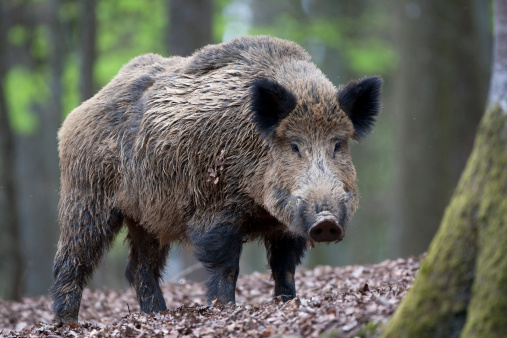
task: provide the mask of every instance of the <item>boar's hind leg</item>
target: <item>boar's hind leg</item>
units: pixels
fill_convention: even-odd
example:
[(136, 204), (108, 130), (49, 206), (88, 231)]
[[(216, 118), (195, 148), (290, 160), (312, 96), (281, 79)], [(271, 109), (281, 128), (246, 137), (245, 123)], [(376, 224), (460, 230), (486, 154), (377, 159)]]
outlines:
[(92, 275), (93, 271), (98, 264), (102, 256), (109, 248), (115, 236), (122, 227), (122, 218), (119, 212), (107, 209), (102, 201), (92, 203), (88, 207), (84, 207), (87, 201), (83, 198), (78, 201), (67, 200), (63, 192), (60, 207), (60, 215), (61, 233), (55, 258), (53, 270), (54, 284), (50, 291), (54, 301), (53, 308), (55, 315), (55, 322), (60, 325), (64, 323), (73, 323), (78, 321), (78, 315), (83, 289), (88, 278)]
[(169, 245), (161, 246), (159, 240), (140, 226), (131, 220), (127, 220), (128, 230), (128, 238), (130, 245), (129, 260), (126, 272), (126, 276), (130, 284), (135, 288), (141, 311), (147, 313), (158, 312), (167, 310), (166, 305), (159, 283), (162, 277), (162, 272), (165, 265), (169, 250)]
[(297, 237), (295, 238), (281, 234), (265, 238), (265, 243), (268, 255), (268, 259), (275, 285), (274, 296), (281, 296), (284, 302), (296, 297), (295, 281), (294, 276), (296, 267), (300, 262), (305, 253), (306, 243), (305, 239)]
[(218, 299), (222, 304), (235, 303), (235, 292), (236, 284), (239, 273), (239, 260), (242, 248), (242, 236), (234, 226), (218, 224), (208, 229), (193, 231), (190, 235), (190, 239), (195, 247), (194, 253), (196, 257), (205, 267), (212, 276), (206, 283), (207, 293), (207, 300), (210, 304), (214, 299)]

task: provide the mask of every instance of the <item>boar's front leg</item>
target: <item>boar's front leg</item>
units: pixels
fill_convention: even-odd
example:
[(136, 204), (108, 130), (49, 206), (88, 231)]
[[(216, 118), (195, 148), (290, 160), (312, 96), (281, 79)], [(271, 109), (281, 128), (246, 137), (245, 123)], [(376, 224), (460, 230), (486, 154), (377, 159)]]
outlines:
[(275, 283), (274, 297), (281, 296), (284, 302), (296, 297), (295, 281), (294, 276), (296, 267), (300, 262), (304, 255), (306, 247), (306, 239), (298, 237), (291, 237), (290, 235), (282, 234), (278, 234), (265, 238), (265, 244), (267, 251), (269, 264), (272, 271), (272, 275)]
[(235, 292), (236, 284), (239, 273), (239, 260), (242, 248), (242, 235), (232, 224), (217, 224), (210, 227), (192, 231), (190, 234), (190, 239), (195, 248), (194, 253), (197, 259), (202, 262), (206, 269), (211, 274), (211, 278), (206, 282), (206, 294), (208, 303), (210, 303), (215, 299), (219, 300), (222, 304), (235, 303)]

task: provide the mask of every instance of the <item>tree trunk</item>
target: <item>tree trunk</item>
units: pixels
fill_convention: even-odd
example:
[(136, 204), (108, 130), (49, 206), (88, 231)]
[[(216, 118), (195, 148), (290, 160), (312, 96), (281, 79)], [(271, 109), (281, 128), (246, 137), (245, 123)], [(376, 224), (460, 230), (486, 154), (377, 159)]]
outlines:
[[(22, 225), (22, 246), (25, 252), (27, 268), (24, 282), (25, 294), (29, 296), (46, 294), (52, 283), (52, 263), (56, 250), (56, 245), (58, 238), (57, 208), (58, 202), (59, 178), (57, 131), (62, 121), (62, 79), (65, 56), (65, 52), (63, 43), (65, 31), (62, 26), (62, 22), (59, 15), (61, 8), (61, 0), (52, 0), (48, 3), (47, 22), (38, 24), (48, 25), (50, 53), (47, 59), (40, 60), (45, 64), (49, 63), (50, 77), (48, 83), (50, 90), (50, 96), (48, 102), (38, 102), (34, 99), (31, 105), (31, 110), (36, 114), (38, 122), (36, 131), (30, 135), (18, 136), (19, 147), (18, 156), (18, 177), (20, 220)], [(33, 15), (34, 8), (27, 7), (26, 15)]]
[(81, 60), (80, 69), (81, 67), (80, 85), (81, 101), (84, 101), (92, 97), (95, 93), (95, 89), (93, 73), (96, 55), (96, 0), (81, 0), (80, 3), (82, 11), (79, 24), (80, 26), (80, 52)]
[(426, 250), (434, 235), (471, 150), (475, 133), (487, 95), (490, 52), (488, 2), (480, 0), (453, 1), (428, 0), (404, 1), (398, 1), (400, 12), (396, 20), (395, 39), (399, 46), (400, 63), (395, 80), (394, 97), (395, 141), (397, 158), (394, 221), (392, 241), (392, 256), (396, 257), (422, 254)]
[(507, 333), (507, 322), (504, 317), (507, 312), (507, 211), (507, 200), (505, 196), (507, 187), (507, 2), (500, 0), (495, 2), (495, 42), (493, 71), (488, 106), (480, 124), (475, 141), (474, 148), (450, 204), (447, 209), (439, 230), (431, 245), (414, 285), (387, 326), (383, 337), (499, 337)]
[(168, 43), (169, 50), (171, 55), (187, 56), (191, 54), (198, 48), (200, 48), (212, 42), (212, 33), (213, 5), (211, 0), (169, 0), (169, 7), (170, 25)]
[(17, 171), (15, 167), (15, 136), (10, 126), (7, 103), (5, 95), (4, 86), (7, 69), (8, 60), (7, 45), (7, 32), (8, 31), (6, 2), (0, 3), (0, 192), (3, 197), (3, 210), (0, 214), (3, 215), (0, 224), (0, 233), (2, 234), (0, 244), (0, 275), (3, 277), (0, 281), (0, 298), (15, 300), (20, 300), (22, 293), (22, 283), (23, 263), (20, 242), (18, 212), (15, 182), (15, 176)]

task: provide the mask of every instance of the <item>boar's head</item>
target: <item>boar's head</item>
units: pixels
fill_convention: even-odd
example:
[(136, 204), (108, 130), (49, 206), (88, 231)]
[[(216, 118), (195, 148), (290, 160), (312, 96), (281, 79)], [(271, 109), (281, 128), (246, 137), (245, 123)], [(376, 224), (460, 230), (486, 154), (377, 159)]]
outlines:
[(356, 174), (349, 150), (350, 139), (359, 140), (368, 134), (373, 127), (376, 115), (380, 112), (380, 92), (382, 81), (380, 77), (370, 77), (351, 82), (337, 90), (327, 79), (322, 77), (310, 78), (303, 81), (278, 80), (263, 78), (255, 80), (250, 87), (252, 118), (259, 132), (268, 144), (268, 153), (262, 194), (264, 207), (276, 218), (287, 226), (287, 231), (297, 236), (302, 236), (317, 242), (335, 242), (343, 239), (350, 218), (358, 207), (358, 195), (356, 183)]

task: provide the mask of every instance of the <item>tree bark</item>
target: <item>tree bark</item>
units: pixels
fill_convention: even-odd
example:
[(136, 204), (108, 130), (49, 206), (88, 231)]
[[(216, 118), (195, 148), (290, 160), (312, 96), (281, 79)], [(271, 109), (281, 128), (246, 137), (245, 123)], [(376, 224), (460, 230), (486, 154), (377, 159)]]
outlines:
[[(60, 16), (61, 0), (50, 0), (47, 5), (47, 22), (37, 24), (47, 25), (48, 31), (50, 51), (48, 57), (39, 60), (41, 66), (49, 65), (49, 74), (48, 85), (50, 93), (47, 102), (38, 102), (33, 98), (30, 108), (37, 117), (37, 128), (33, 134), (19, 136), (18, 167), (19, 176), (17, 182), (19, 189), (19, 198), (20, 220), (22, 225), (22, 246), (25, 252), (27, 268), (24, 282), (25, 296), (46, 294), (52, 283), (52, 264), (58, 239), (57, 209), (58, 201), (59, 177), (57, 131), (62, 121), (62, 80), (65, 57), (64, 41), (67, 31), (63, 28)], [(27, 15), (33, 15), (34, 8), (27, 7)], [(36, 66), (37, 64), (34, 60), (33, 71), (40, 71)]]
[(16, 168), (15, 163), (15, 136), (9, 122), (8, 108), (5, 95), (4, 86), (8, 63), (7, 56), (7, 33), (8, 29), (7, 20), (7, 4), (3, 1), (0, 5), (0, 190), (4, 198), (1, 226), (0, 227), (1, 238), (0, 245), (0, 275), (3, 276), (0, 282), (0, 298), (15, 300), (20, 300), (22, 293), (22, 276), (24, 264), (23, 263), (21, 250), (17, 200), (17, 193), (15, 183)]
[(487, 107), (476, 136), (474, 148), (450, 204), (447, 208), (439, 230), (432, 243), (413, 286), (387, 326), (383, 337), (488, 337), (503, 336), (507, 330), (507, 322), (504, 317), (507, 312), (507, 211), (507, 200), (505, 196), (507, 187), (507, 2), (496, 0), (495, 5), (495, 40), (493, 73)]
[(80, 18), (80, 52), (81, 62), (80, 66), (81, 70), (80, 83), (81, 100), (84, 101), (92, 97), (95, 92), (95, 87), (93, 73), (96, 56), (96, 0), (80, 0), (80, 5), (82, 10), (82, 14)]
[(170, 25), (168, 42), (169, 50), (171, 55), (187, 56), (191, 54), (198, 48), (200, 48), (212, 42), (213, 4), (211, 0), (169, 0), (169, 7)]
[(490, 42), (488, 26), (488, 2), (480, 0), (453, 1), (425, 0), (408, 1), (400, 0), (395, 32), (395, 40), (399, 46), (400, 63), (396, 73), (393, 104), (395, 128), (396, 162), (394, 223), (392, 241), (393, 257), (418, 255), (426, 251), (434, 235), (471, 150), (474, 136), (486, 98), (489, 78)]

